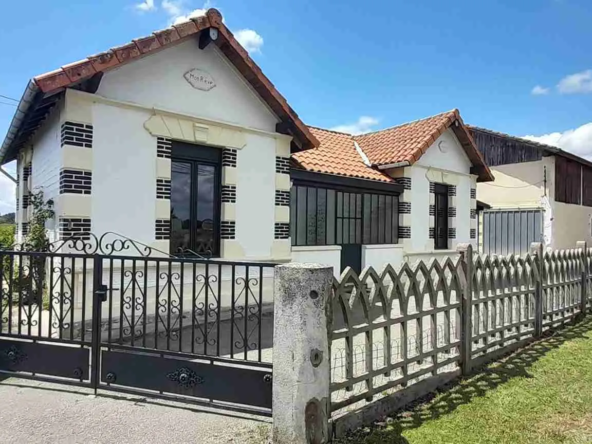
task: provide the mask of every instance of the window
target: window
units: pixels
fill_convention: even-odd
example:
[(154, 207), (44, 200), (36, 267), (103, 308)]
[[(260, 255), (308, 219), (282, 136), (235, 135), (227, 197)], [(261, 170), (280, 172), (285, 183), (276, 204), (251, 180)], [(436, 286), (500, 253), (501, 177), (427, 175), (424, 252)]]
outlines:
[(448, 249), (448, 186), (440, 184), (435, 184), (435, 202), (434, 247), (436, 249)]
[(189, 254), (205, 254), (218, 255), (219, 251), (220, 171), (220, 150), (214, 148), (204, 147), (174, 142), (172, 151), (171, 196), (171, 227), (170, 250), (172, 254), (184, 253)]
[(393, 244), (398, 242), (398, 196), (389, 194), (365, 193), (310, 186), (293, 186), (291, 193), (291, 234), (292, 244), (296, 246), (319, 245), (382, 244)]

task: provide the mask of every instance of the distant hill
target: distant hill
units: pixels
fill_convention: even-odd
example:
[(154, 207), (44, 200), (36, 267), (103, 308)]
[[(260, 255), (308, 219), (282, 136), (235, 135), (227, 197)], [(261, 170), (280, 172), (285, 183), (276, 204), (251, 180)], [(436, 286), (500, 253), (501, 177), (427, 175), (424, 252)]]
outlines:
[(7, 213), (3, 215), (0, 215), (0, 224), (14, 224), (15, 222), (15, 213)]

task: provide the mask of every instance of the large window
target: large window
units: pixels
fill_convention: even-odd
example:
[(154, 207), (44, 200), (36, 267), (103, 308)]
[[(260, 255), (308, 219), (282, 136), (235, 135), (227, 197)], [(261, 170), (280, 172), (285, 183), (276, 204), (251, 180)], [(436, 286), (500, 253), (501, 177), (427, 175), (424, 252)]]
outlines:
[(398, 195), (389, 194), (367, 193), (319, 187), (297, 185), (292, 188), (291, 195), (291, 234), (292, 244), (296, 246), (319, 245), (380, 244), (393, 244), (398, 242)]
[(219, 184), (220, 180), (219, 167), (219, 150), (211, 148), (178, 143), (173, 145), (171, 184), (171, 228), (170, 251), (173, 255), (178, 253), (206, 255), (217, 255), (219, 250), (219, 217), (220, 199)]

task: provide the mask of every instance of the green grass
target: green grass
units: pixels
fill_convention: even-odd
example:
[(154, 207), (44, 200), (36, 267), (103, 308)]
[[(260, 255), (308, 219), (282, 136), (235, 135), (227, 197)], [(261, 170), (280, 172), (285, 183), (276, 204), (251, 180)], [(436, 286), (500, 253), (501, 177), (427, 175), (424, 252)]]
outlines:
[(508, 443), (515, 444), (548, 443), (577, 444), (592, 443), (592, 315), (586, 320), (557, 333), (553, 336), (531, 345), (500, 362), (491, 365), (475, 376), (436, 396), (432, 401), (400, 414), (386, 427), (360, 433), (340, 442), (356, 444), (468, 444)]

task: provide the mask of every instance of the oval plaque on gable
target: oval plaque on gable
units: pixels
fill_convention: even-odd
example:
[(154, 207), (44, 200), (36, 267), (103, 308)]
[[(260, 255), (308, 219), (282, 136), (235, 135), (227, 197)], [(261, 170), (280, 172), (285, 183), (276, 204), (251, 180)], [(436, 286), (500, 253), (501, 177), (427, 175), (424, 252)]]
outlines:
[(198, 69), (191, 69), (184, 74), (184, 77), (186, 80), (193, 88), (204, 91), (208, 91), (215, 87), (216, 85), (214, 78), (210, 74), (205, 71)]

